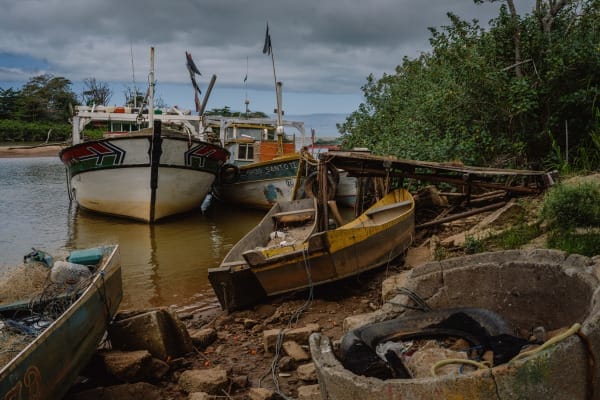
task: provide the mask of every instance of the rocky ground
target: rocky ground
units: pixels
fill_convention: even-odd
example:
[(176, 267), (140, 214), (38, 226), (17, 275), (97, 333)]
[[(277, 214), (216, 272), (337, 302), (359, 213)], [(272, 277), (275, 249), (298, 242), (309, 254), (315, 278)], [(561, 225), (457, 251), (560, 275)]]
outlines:
[[(347, 281), (315, 288), (312, 300), (308, 300), (308, 292), (301, 292), (291, 296), (274, 299), (271, 303), (260, 305), (251, 310), (234, 312), (229, 315), (217, 309), (193, 314), (178, 314), (189, 333), (194, 345), (194, 352), (169, 362), (169, 370), (159, 378), (151, 377), (152, 373), (131, 378), (129, 382), (98, 372), (104, 369), (101, 356), (87, 370), (90, 380), (75, 387), (71, 399), (139, 398), (120, 395), (114, 397), (91, 387), (98, 386), (109, 387), (127, 382), (133, 392), (145, 392), (144, 398), (169, 399), (203, 398), (190, 396), (183, 383), (181, 377), (189, 371), (225, 371), (227, 382), (216, 389), (206, 389), (211, 386), (199, 386), (214, 394), (210, 398), (259, 399), (278, 398), (271, 368), (275, 356), (272, 346), (269, 352), (265, 350), (265, 331), (289, 327), (307, 330), (293, 341), (297, 346), (287, 344), (278, 358), (277, 382), (281, 392), (290, 397), (297, 398), (299, 388), (316, 384), (315, 371), (310, 369), (310, 358), (306, 340), (311, 330), (317, 330), (332, 338), (341, 338), (343, 321), (347, 316), (374, 311), (381, 305), (381, 282), (388, 275), (400, 270), (402, 266), (393, 266), (386, 270), (378, 270)], [(267, 341), (271, 345), (277, 337), (272, 335)], [(150, 385), (131, 384), (141, 381)]]
[[(317, 330), (336, 341), (344, 334), (342, 328), (345, 317), (374, 311), (382, 305), (381, 284), (385, 278), (435, 258), (465, 255), (465, 241), (478, 229), (483, 231), (493, 226), (497, 229), (513, 224), (515, 218), (522, 219), (531, 214), (539, 199), (530, 198), (524, 201), (511, 202), (500, 211), (487, 212), (442, 225), (419, 233), (413, 246), (404, 259), (386, 267), (344, 281), (315, 288), (312, 300), (307, 291), (273, 299), (270, 303), (257, 306), (253, 309), (226, 314), (217, 308), (207, 311), (178, 314), (194, 344), (192, 352), (171, 359), (137, 376), (122, 375), (119, 379), (107, 373), (98, 375), (98, 371), (106, 369), (106, 358), (100, 357), (87, 372), (92, 378), (74, 388), (71, 399), (127, 399), (131, 398), (158, 399), (271, 399), (282, 398), (281, 394), (291, 398), (318, 399), (318, 387), (306, 340), (311, 331)], [(299, 330), (292, 340), (284, 339), (285, 344), (276, 358), (273, 346), (278, 329), (295, 328)], [(278, 367), (274, 374), (273, 365)], [(157, 370), (163, 371), (156, 377)]]

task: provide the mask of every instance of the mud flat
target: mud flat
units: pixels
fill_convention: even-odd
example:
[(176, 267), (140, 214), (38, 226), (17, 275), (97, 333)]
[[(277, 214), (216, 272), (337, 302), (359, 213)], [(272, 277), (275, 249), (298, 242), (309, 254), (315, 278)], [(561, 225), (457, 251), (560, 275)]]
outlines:
[(11, 158), (34, 157), (52, 157), (57, 156), (64, 146), (58, 145), (49, 145), (47, 146), (0, 146), (0, 158)]

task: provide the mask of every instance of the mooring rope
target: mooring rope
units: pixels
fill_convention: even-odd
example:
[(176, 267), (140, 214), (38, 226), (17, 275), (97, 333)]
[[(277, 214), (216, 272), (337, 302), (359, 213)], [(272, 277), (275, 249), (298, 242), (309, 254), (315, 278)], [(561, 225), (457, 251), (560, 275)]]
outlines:
[(305, 269), (307, 275), (308, 289), (308, 296), (305, 302), (297, 309), (292, 313), (285, 328), (279, 331), (275, 348), (274, 356), (269, 370), (260, 378), (258, 386), (260, 387), (263, 379), (270, 373), (275, 387), (275, 392), (285, 400), (293, 400), (281, 391), (277, 374), (279, 357), (280, 357), (285, 331), (289, 329), (294, 325), (298, 323), (302, 313), (310, 306), (314, 297), (314, 285), (312, 279), (311, 269), (309, 261), (307, 257), (308, 251), (306, 247), (302, 252)]

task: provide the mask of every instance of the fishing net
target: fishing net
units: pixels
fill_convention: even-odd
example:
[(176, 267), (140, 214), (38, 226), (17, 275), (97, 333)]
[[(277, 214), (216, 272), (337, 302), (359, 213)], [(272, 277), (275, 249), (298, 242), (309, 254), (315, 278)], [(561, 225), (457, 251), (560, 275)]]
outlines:
[(38, 336), (70, 307), (90, 284), (94, 275), (79, 280), (60, 283), (53, 282), (50, 278), (51, 270), (43, 265), (35, 263), (16, 268), (9, 273), (2, 276), (0, 283), (0, 307), (17, 302), (24, 302), (23, 306), (3, 311), (0, 315), (0, 341), (2, 345), (0, 349), (0, 369), (9, 362), (34, 339)]
[(20, 301), (26, 301), (30, 300), (33, 294), (41, 292), (48, 278), (49, 268), (40, 263), (34, 263), (30, 264), (18, 266), (9, 269), (4, 274), (0, 275), (0, 306)]

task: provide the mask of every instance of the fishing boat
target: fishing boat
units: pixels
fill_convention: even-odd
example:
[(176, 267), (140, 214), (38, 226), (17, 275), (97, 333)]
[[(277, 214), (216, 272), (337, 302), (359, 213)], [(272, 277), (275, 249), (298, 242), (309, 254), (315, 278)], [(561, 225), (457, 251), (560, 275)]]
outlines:
[[(334, 229), (323, 228), (323, 213), (317, 197), (298, 200), (278, 202), (267, 214), (262, 221), (232, 248), (218, 268), (209, 269), (208, 277), (223, 309), (230, 311), (251, 306), (267, 297), (339, 280), (380, 266), (403, 254), (412, 242), (414, 235), (414, 200), (407, 190), (399, 188), (390, 192), (355, 219)], [(325, 224), (330, 225), (325, 217)]]
[[(296, 134), (304, 137), (304, 122), (292, 121), (282, 121), (280, 126), (275, 120), (259, 118), (244, 119), (240, 118), (215, 118), (211, 119), (214, 125), (218, 125), (219, 135), (225, 147), (231, 155), (228, 163), (224, 165), (220, 172), (219, 178), (214, 188), (214, 194), (221, 201), (246, 207), (260, 209), (269, 209), (279, 200), (291, 200), (296, 186), (296, 178), (300, 164), (301, 156), (296, 150)], [(289, 135), (284, 132), (283, 127), (294, 128), (294, 133)], [(210, 116), (206, 124), (211, 124)]]
[(117, 245), (81, 251), (83, 255), (100, 252), (102, 258), (98, 266), (89, 266), (91, 272), (88, 278), (80, 280), (77, 284), (68, 281), (64, 284), (69, 290), (62, 294), (54, 296), (41, 295), (29, 300), (0, 305), (0, 333), (3, 353), (10, 351), (10, 339), (24, 342), (24, 347), (17, 347), (16, 355), (5, 364), (0, 366), (0, 399), (59, 399), (64, 396), (81, 371), (93, 356), (105, 333), (107, 325), (112, 319), (116, 312), (122, 297), (120, 261), (119, 249)]
[[(196, 116), (174, 108), (167, 110), (154, 109), (153, 102), (154, 85), (153, 70), (153, 52), (151, 52), (151, 68), (147, 107), (79, 107), (72, 119), (72, 146), (63, 149), (59, 155), (67, 170), (67, 183), (69, 198), (83, 208), (100, 213), (129, 218), (151, 223), (170, 216), (186, 212), (200, 207), (228, 156), (228, 152), (220, 144), (218, 139), (205, 132), (201, 113)], [(103, 137), (92, 140), (86, 139), (84, 130), (87, 126), (105, 129)]]

